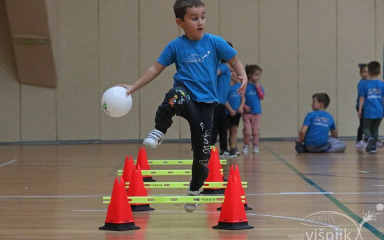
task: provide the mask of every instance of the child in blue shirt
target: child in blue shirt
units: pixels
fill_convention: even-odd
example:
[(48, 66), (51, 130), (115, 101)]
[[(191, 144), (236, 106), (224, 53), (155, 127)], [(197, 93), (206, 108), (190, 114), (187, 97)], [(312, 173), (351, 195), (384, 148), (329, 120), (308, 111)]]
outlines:
[[(361, 118), (359, 118), (359, 126), (357, 132), (356, 148), (365, 148), (367, 144), (366, 145), (366, 141), (363, 138), (363, 119)], [(358, 84), (357, 87), (357, 93), (361, 87), (368, 78), (369, 76), (368, 72), (368, 68), (367, 64), (359, 64), (358, 67), (359, 65), (361, 79)], [(359, 104), (360, 100), (359, 95), (357, 95), (356, 105), (356, 109), (357, 113), (359, 109)]]
[(359, 117), (363, 119), (363, 130), (364, 134), (367, 139), (367, 145), (365, 149), (366, 151), (372, 154), (376, 154), (376, 144), (378, 140), (378, 136), (379, 128), (381, 121), (383, 117), (383, 107), (384, 87), (382, 82), (378, 78), (381, 72), (381, 68), (380, 63), (376, 61), (373, 61), (368, 64), (368, 68), (369, 78), (359, 88), (359, 109), (358, 113)]
[[(199, 191), (208, 175), (208, 170), (207, 166), (211, 151), (210, 147), (212, 126), (213, 107), (218, 103), (217, 86), (217, 71), (221, 60), (227, 61), (235, 71), (241, 84), (238, 90), (240, 96), (244, 94), (247, 83), (247, 77), (242, 64), (236, 57), (237, 52), (221, 37), (204, 33), (206, 22), (205, 4), (199, 0), (175, 0), (174, 9), (177, 25), (183, 29), (185, 34), (171, 41), (165, 48), (155, 64), (148, 69), (133, 85), (119, 84), (127, 89), (127, 94), (131, 94), (143, 87), (155, 78), (168, 66), (174, 63), (176, 68), (173, 88), (169, 90), (160, 106), (157, 110), (155, 120), (155, 129), (144, 139), (143, 144), (155, 148), (163, 141), (164, 135), (173, 123), (172, 117), (176, 115), (185, 118), (190, 125), (193, 154), (192, 175), (189, 188), (188, 195), (193, 196), (199, 195)], [(183, 205), (187, 212), (192, 212), (196, 209), (197, 203)]]
[(253, 138), (252, 142), (253, 144), (253, 153), (259, 153), (259, 146), (260, 124), (262, 111), (261, 102), (264, 99), (265, 95), (263, 86), (260, 83), (260, 78), (262, 73), (262, 69), (257, 65), (246, 65), (245, 69), (248, 79), (248, 83), (245, 94), (245, 98), (244, 113), (242, 117), (243, 121), (243, 138), (244, 144), (242, 152), (247, 155), (248, 151), (248, 146), (252, 136)]
[[(212, 132), (211, 145), (215, 145), (217, 139), (217, 135), (219, 135), (220, 145), (220, 158), (225, 158), (229, 156), (227, 136), (228, 138), (227, 129), (226, 107), (225, 106), (229, 89), (230, 87), (231, 72), (226, 62), (223, 59), (218, 68), (217, 86), (217, 90), (219, 103), (214, 109), (213, 124)], [(233, 47), (231, 43), (227, 41), (230, 46)]]
[(231, 68), (231, 85), (228, 92), (226, 104), (226, 109), (227, 119), (229, 131), (229, 142), (230, 148), (228, 157), (233, 158), (237, 157), (238, 153), (237, 147), (236, 147), (238, 127), (240, 120), (242, 113), (243, 115), (244, 109), (245, 99), (244, 95), (239, 94), (238, 89), (242, 86), (238, 79), (236, 75)]
[[(325, 111), (331, 101), (327, 93), (317, 93), (312, 96), (312, 107), (313, 111), (307, 114), (304, 120), (303, 125), (299, 133), (299, 137), (296, 143), (296, 151), (299, 153), (307, 152), (314, 153), (323, 153), (344, 152), (346, 148), (345, 143), (337, 139), (338, 135), (335, 124), (334, 120), (331, 114)], [(331, 134), (331, 138), (328, 137), (329, 131)]]

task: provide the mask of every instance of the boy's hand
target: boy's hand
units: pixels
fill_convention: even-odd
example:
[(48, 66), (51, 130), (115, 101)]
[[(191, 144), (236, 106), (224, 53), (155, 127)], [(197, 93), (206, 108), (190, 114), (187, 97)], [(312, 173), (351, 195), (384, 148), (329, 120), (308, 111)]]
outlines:
[(241, 106), (238, 110), (239, 113), (242, 114), (244, 113), (244, 108), (242, 107)]
[(122, 84), (118, 84), (115, 86), (118, 86), (123, 87), (127, 89), (127, 94), (126, 92), (127, 96), (133, 93), (134, 91), (133, 87), (132, 85)]
[(229, 110), (230, 116), (232, 116), (232, 117), (236, 115), (236, 110), (235, 112), (232, 108), (232, 110)]

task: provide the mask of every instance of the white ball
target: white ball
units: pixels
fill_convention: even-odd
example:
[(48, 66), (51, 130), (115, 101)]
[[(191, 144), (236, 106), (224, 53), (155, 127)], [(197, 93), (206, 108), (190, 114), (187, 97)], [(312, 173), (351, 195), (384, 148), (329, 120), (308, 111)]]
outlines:
[(105, 113), (112, 117), (121, 117), (125, 115), (131, 110), (132, 104), (132, 99), (131, 95), (126, 96), (127, 90), (123, 87), (119, 86), (115, 86), (106, 90), (103, 95), (101, 101), (102, 107)]

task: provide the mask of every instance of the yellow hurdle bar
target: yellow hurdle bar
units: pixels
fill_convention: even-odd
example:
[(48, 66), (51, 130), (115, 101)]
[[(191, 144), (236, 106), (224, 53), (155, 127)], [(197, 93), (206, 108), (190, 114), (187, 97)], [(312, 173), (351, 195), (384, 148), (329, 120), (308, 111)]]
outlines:
[[(223, 196), (148, 196), (144, 197), (128, 197), (128, 202), (131, 204), (170, 204), (177, 203), (175, 204), (186, 203), (221, 203), (223, 202), (225, 197)], [(104, 198), (103, 196), (103, 204), (109, 204), (111, 199), (111, 197), (109, 197), (105, 196)], [(241, 196), (243, 204), (244, 202), (245, 204), (245, 196)]]
[[(189, 188), (189, 182), (144, 182), (144, 187), (147, 188)], [(227, 182), (205, 182), (202, 188), (226, 188), (227, 186)], [(247, 188), (247, 182), (242, 182), (242, 186), (243, 188)], [(126, 182), (126, 186), (128, 187), (129, 186), (129, 182)]]
[[(149, 165), (192, 165), (193, 160), (187, 159), (181, 160), (183, 159), (174, 159), (170, 160), (164, 159), (165, 160), (159, 159), (155, 159), (153, 160), (147, 160)], [(220, 160), (220, 162), (222, 165), (226, 165), (227, 164), (227, 160)], [(134, 161), (135, 165), (137, 161)]]
[[(185, 175), (187, 176), (192, 174), (192, 170), (185, 170), (179, 169), (181, 170), (141, 170), (142, 175), (145, 176), (151, 175), (154, 176), (178, 176)], [(117, 175), (120, 176), (123, 174), (123, 170), (117, 170)], [(223, 173), (223, 169), (220, 169), (221, 173)]]

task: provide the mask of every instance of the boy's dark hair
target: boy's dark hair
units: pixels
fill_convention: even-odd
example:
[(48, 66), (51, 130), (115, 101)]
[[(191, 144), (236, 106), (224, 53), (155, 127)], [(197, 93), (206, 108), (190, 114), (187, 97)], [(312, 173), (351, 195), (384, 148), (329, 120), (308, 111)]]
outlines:
[(174, 9), (175, 17), (180, 19), (183, 20), (184, 20), (184, 16), (188, 8), (197, 7), (205, 7), (205, 5), (202, 1), (198, 0), (176, 0), (174, 5)]
[(245, 66), (245, 70), (247, 75), (252, 74), (256, 71), (260, 71), (261, 72), (263, 71), (258, 65), (254, 64), (255, 65), (247, 65)]
[(312, 98), (317, 100), (319, 103), (323, 103), (325, 109), (327, 108), (330, 102), (330, 99), (327, 93), (317, 93), (313, 95)]
[(368, 69), (369, 75), (374, 76), (376, 76), (380, 74), (381, 68), (380, 63), (376, 61), (372, 61), (368, 63)]

